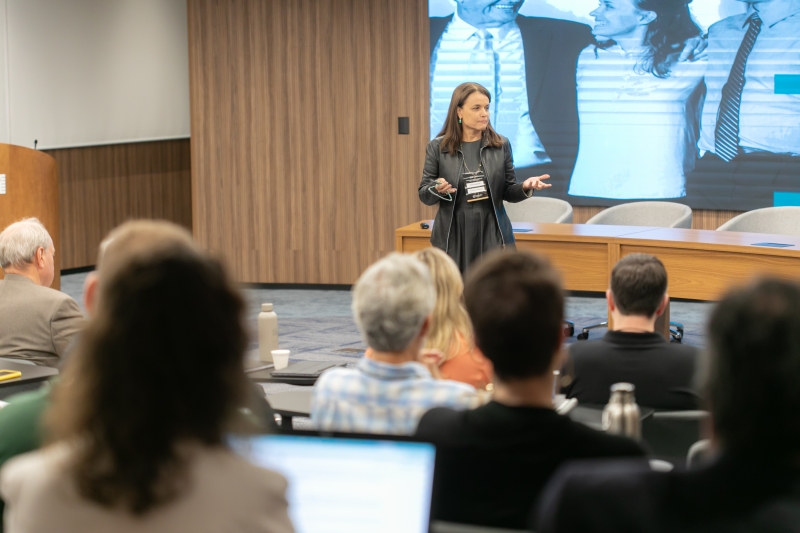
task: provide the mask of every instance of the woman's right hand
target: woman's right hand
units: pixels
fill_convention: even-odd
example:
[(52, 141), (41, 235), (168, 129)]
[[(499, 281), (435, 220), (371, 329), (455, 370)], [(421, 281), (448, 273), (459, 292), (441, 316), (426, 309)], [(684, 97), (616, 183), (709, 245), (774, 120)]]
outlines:
[(439, 177), (436, 181), (436, 185), (435, 189), (438, 194), (452, 193), (458, 192), (456, 188), (452, 187), (452, 185), (443, 178)]

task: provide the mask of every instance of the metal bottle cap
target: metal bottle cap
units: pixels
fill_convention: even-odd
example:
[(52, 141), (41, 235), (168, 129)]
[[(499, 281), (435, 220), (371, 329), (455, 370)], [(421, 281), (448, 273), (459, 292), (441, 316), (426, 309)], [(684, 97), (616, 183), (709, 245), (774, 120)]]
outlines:
[(610, 389), (611, 392), (627, 392), (632, 393), (635, 391), (635, 387), (632, 383), (627, 383), (621, 382), (623, 383), (617, 383), (612, 385)]

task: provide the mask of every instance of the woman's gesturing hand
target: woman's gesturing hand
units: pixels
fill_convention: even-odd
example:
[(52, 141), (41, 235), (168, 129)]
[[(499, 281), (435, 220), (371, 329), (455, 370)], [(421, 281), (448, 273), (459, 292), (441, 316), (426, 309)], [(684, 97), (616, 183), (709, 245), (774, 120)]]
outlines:
[(443, 178), (439, 177), (436, 181), (436, 189), (435, 187), (436, 192), (440, 194), (449, 193), (454, 193), (458, 190), (456, 188), (452, 187), (452, 185)]
[(524, 191), (535, 190), (539, 190), (551, 187), (552, 185), (541, 181), (550, 178), (550, 176), (546, 174), (541, 176), (528, 178), (522, 185)]

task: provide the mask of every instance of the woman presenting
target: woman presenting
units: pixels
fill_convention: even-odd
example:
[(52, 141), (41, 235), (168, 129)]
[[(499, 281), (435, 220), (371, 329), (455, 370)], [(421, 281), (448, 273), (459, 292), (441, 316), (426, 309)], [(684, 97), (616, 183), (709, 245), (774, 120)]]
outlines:
[(489, 122), (490, 92), (478, 83), (469, 82), (460, 85), (454, 90), (443, 129), (428, 145), (422, 179), (418, 191), (421, 201), (427, 205), (439, 204), (431, 237), (431, 244), (445, 251), (456, 263), (462, 275), (479, 256), (495, 248), (516, 247), (511, 225), (504, 208), (503, 201), (518, 202), (530, 197), (534, 192), (551, 186), (543, 182), (549, 175), (529, 178), (521, 184), (516, 183), (512, 152), (508, 140), (495, 132)]

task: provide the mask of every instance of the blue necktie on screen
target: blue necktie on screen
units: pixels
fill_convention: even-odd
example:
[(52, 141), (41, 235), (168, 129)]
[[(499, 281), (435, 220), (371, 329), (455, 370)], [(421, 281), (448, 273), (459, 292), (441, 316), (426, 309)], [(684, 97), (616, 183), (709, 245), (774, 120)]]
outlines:
[(717, 156), (727, 162), (731, 161), (738, 154), (739, 140), (739, 127), (741, 98), (745, 82), (745, 71), (748, 57), (753, 48), (763, 23), (756, 12), (749, 18), (749, 27), (738, 50), (728, 79), (722, 90), (715, 132), (715, 149)]

